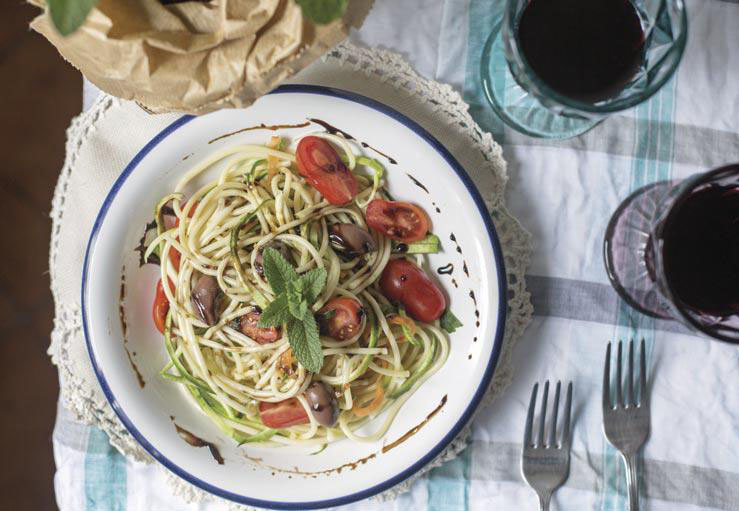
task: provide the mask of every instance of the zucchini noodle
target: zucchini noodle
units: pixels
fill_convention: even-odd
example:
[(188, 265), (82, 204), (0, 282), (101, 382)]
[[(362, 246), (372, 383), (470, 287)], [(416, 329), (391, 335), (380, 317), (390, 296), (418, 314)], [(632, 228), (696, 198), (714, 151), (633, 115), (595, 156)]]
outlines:
[[(325, 133), (313, 134), (331, 142), (357, 181), (359, 191), (349, 205), (333, 206), (297, 172), (296, 157), (279, 138), (268, 145), (238, 145), (221, 150), (188, 170), (173, 190), (156, 205), (157, 234), (147, 248), (146, 258), (155, 252), (159, 257), (163, 292), (170, 305), (164, 328), (164, 343), (169, 359), (160, 375), (182, 386), (193, 403), (239, 443), (256, 442), (271, 446), (291, 445), (322, 446), (344, 438), (365, 442), (382, 439), (402, 407), (415, 391), (444, 364), (450, 351), (447, 336), (436, 324), (414, 323), (382, 296), (378, 281), (390, 258), (403, 257), (393, 253), (391, 240), (366, 227), (365, 208), (374, 198), (390, 199), (384, 187), (386, 176), (381, 163), (365, 156), (345, 138)], [(278, 242), (300, 275), (317, 267), (326, 269), (326, 284), (314, 303), (308, 305), (317, 314), (328, 301), (341, 296), (361, 303), (361, 328), (349, 340), (320, 335), (324, 363), (318, 373), (310, 373), (294, 358), (285, 327), (276, 330), (275, 340), (261, 344), (242, 331), (243, 316), (266, 307), (276, 297), (260, 267), (261, 250)], [(376, 250), (349, 258), (337, 252), (328, 239), (330, 225), (348, 222), (371, 232)], [(307, 422), (278, 429), (265, 426), (260, 416), (260, 403), (279, 403), (295, 397), (308, 416)], [(320, 425), (304, 392), (314, 382), (321, 382), (334, 397), (339, 416), (333, 426)], [(192, 302), (197, 282), (204, 276), (212, 276), (217, 282), (219, 301), (217, 318), (209, 323)], [(217, 164), (223, 169), (217, 178), (187, 194), (199, 176)], [(166, 225), (165, 214), (177, 219)], [(402, 321), (388, 319), (402, 314)], [(381, 422), (367, 424), (382, 415)], [(408, 322), (414, 327), (409, 335)]]

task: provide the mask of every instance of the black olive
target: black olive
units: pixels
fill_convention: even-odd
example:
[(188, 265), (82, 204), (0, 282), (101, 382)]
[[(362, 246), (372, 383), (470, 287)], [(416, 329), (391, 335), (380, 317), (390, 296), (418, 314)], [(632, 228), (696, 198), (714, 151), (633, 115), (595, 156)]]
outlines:
[(254, 266), (258, 274), (263, 277), (264, 276), (263, 261), (263, 251), (267, 248), (272, 248), (276, 250), (289, 262), (293, 262), (289, 246), (281, 241), (274, 240), (267, 243), (259, 249), (255, 258)]
[(331, 427), (335, 425), (338, 418), (339, 411), (335, 396), (322, 382), (312, 382), (307, 388), (304, 394), (315, 419), (320, 424), (324, 426)]
[(349, 258), (353, 258), (376, 250), (376, 242), (368, 231), (357, 225), (349, 223), (332, 224), (329, 228), (329, 241), (333, 249), (340, 253), (340, 254)]
[(163, 205), (160, 210), (163, 225), (165, 230), (169, 230), (175, 227), (177, 219), (173, 206), (174, 202), (174, 198)]
[(201, 275), (192, 291), (191, 299), (191, 303), (201, 319), (210, 326), (214, 325), (218, 322), (219, 308), (219, 302), (222, 294), (216, 278), (210, 275)]

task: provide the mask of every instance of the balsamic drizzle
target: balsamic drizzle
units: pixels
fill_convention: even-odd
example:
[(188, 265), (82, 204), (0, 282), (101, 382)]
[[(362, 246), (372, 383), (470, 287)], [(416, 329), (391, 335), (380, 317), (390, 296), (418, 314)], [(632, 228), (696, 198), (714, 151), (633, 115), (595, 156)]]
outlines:
[(308, 118), (309, 121), (320, 125), (325, 128), (328, 133), (333, 134), (339, 134), (348, 140), (356, 140), (353, 136), (346, 132), (332, 125), (325, 121), (319, 119), (313, 118)]
[(279, 129), (285, 129), (300, 128), (309, 126), (309, 121), (304, 123), (298, 124), (270, 125), (262, 124), (237, 130), (217, 137), (209, 141), (208, 144), (211, 144), (219, 140), (241, 133), (248, 131), (264, 129), (268, 130), (275, 131)]
[(453, 232), (450, 235), (450, 240), (454, 242), (456, 247), (456, 251), (461, 254), (462, 254), (462, 250)]
[(414, 184), (426, 192), (427, 194), (430, 193), (428, 189), (418, 180), (415, 177), (408, 173), (406, 173), (406, 174)]
[(443, 266), (441, 266), (436, 270), (438, 274), (443, 275), (451, 275), (454, 269), (454, 267), (452, 263), (448, 263), (447, 265)]

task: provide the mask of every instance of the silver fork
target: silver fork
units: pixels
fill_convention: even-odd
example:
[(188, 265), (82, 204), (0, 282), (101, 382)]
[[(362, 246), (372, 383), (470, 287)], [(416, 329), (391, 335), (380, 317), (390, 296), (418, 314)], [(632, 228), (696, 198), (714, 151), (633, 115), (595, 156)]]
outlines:
[(634, 342), (630, 341), (628, 357), (628, 372), (626, 380), (626, 394), (622, 394), (622, 342), (618, 343), (617, 363), (615, 389), (615, 407), (612, 401), (610, 389), (610, 371), (611, 343), (608, 344), (606, 355), (603, 385), (603, 427), (606, 438), (621, 454), (626, 467), (630, 511), (638, 511), (639, 507), (638, 497), (637, 452), (647, 439), (650, 429), (650, 412), (646, 381), (645, 343), (642, 338), (640, 350), (639, 389), (639, 402), (637, 402), (634, 390)]
[(567, 394), (563, 411), (564, 423), (561, 429), (559, 445), (556, 440), (557, 421), (561, 386), (561, 382), (557, 382), (552, 413), (546, 444), (544, 440), (549, 382), (546, 380), (542, 394), (542, 400), (538, 431), (534, 443), (532, 436), (534, 416), (538, 387), (538, 382), (533, 388), (529, 406), (524, 435), (521, 466), (523, 478), (538, 495), (540, 511), (548, 511), (551, 497), (554, 491), (562, 485), (569, 475), (570, 444), (570, 425), (572, 390), (572, 383), (568, 383)]

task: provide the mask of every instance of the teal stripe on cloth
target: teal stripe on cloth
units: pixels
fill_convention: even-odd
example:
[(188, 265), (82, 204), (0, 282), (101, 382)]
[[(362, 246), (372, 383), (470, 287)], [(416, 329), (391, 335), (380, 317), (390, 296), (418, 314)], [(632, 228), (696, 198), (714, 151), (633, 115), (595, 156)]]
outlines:
[(505, 143), (504, 134), (504, 123), (498, 118), (489, 105), (483, 91), (480, 74), (480, 65), (484, 46), (488, 36), (492, 30), (496, 18), (502, 15), (503, 1), (495, 2), (488, 0), (469, 0), (467, 55), (465, 69), (464, 98), (469, 106), (469, 113), (483, 129), (490, 132), (501, 146)]
[(107, 435), (97, 428), (91, 426), (88, 439), (84, 471), (85, 480), (84, 484), (86, 505), (84, 511), (126, 511), (127, 487), (126, 459), (110, 445)]
[[(634, 116), (634, 145), (632, 150), (630, 192), (656, 181), (670, 179), (674, 140), (673, 125), (675, 109), (676, 79), (672, 79), (652, 98), (625, 115)], [(480, 63), (484, 44), (504, 3), (485, 0), (470, 0), (467, 51), (464, 91), (464, 99), (470, 106), (470, 113), (482, 128), (490, 132), (501, 145), (505, 145), (503, 124), (492, 111), (485, 99), (480, 78)], [(601, 486), (601, 500), (599, 509), (605, 511), (620, 511), (627, 508), (625, 470), (619, 455), (603, 438), (602, 471), (605, 483)], [(614, 340), (645, 339), (647, 346), (647, 362), (653, 350), (655, 331), (655, 320), (632, 309), (620, 299), (614, 311)], [(433, 494), (435, 490), (429, 489), (429, 503)], [(616, 163), (610, 158), (609, 166)], [(461, 500), (457, 492), (456, 503)], [(614, 168), (604, 169), (613, 172)]]
[(471, 450), (468, 446), (458, 457), (430, 471), (427, 486), (428, 492), (427, 511), (467, 511), (469, 502), (470, 467), (471, 463)]
[[(636, 107), (634, 114), (636, 121), (636, 132), (630, 191), (634, 191), (653, 182), (669, 180), (671, 176), (671, 166), (674, 143), (673, 123), (675, 111), (676, 79), (671, 79), (651, 100)], [(602, 510), (613, 511), (624, 509), (626, 505), (626, 488), (625, 469), (621, 460), (616, 451), (604, 440), (603, 474), (605, 483), (602, 488)], [(614, 339), (627, 341), (632, 339), (636, 341), (645, 340), (648, 361), (654, 348), (655, 328), (655, 319), (639, 313), (620, 300), (616, 315)]]

